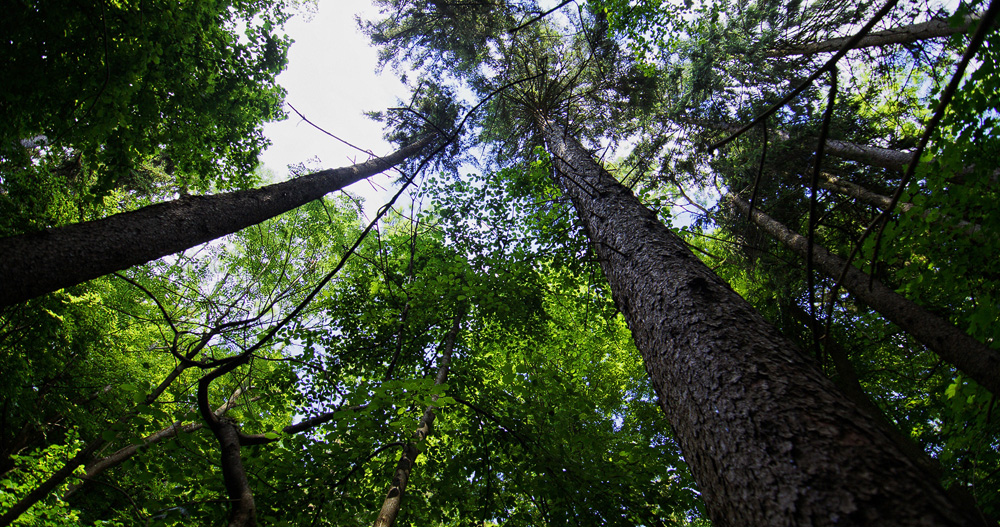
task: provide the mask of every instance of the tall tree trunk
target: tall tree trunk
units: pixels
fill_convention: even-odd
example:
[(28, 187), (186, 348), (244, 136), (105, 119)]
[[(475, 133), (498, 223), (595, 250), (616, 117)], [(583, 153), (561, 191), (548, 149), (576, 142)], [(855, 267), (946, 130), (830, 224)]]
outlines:
[(835, 376), (834, 381), (837, 385), (856, 405), (869, 414), (872, 419), (884, 422), (888, 426), (894, 429), (883, 411), (873, 402), (865, 391), (861, 384), (856, 371), (845, 349), (835, 340), (825, 333), (825, 328), (822, 322), (815, 319), (803, 308), (793, 303), (788, 308), (791, 316), (802, 324), (814, 335), (818, 336), (834, 368)]
[(789, 308), (791, 315), (809, 329), (815, 335), (819, 335), (823, 346), (831, 360), (836, 376), (834, 381), (855, 404), (869, 415), (872, 420), (881, 424), (903, 453), (909, 456), (937, 479), (943, 477), (943, 471), (937, 462), (926, 455), (912, 439), (901, 432), (867, 394), (861, 384), (856, 371), (845, 349), (835, 340), (825, 333), (824, 325), (809, 314), (806, 310), (795, 304), (791, 304)]
[[(405, 445), (399, 461), (395, 470), (391, 485), (380, 511), (374, 523), (374, 527), (393, 527), (400, 510), (402, 497), (406, 489), (411, 471), (420, 453), (418, 446), (430, 435), (435, 418), (434, 405), (427, 407), (413, 435), (413, 440)], [(446, 337), (441, 354), (438, 361), (438, 369), (434, 385), (440, 385), (446, 381), (449, 369), (450, 362), (458, 332), (465, 312), (461, 310), (454, 316), (453, 325)]]
[[(847, 271), (841, 285), (860, 300), (911, 335), (944, 360), (953, 364), (965, 374), (994, 394), (1000, 393), (1000, 354), (943, 319), (902, 296), (853, 266), (847, 266)], [(782, 243), (804, 258), (808, 253), (808, 240), (755, 208), (752, 215), (752, 221)], [(845, 267), (846, 261), (814, 243), (812, 259), (818, 269), (833, 278), (838, 278)], [(738, 196), (730, 195), (731, 200), (742, 213), (747, 214), (749, 205)]]
[[(855, 47), (855, 49), (884, 46), (894, 44), (904, 44), (966, 32), (978, 22), (977, 18), (967, 17), (965, 22), (953, 27), (947, 20), (933, 19), (925, 22), (898, 27), (871, 33), (863, 38)], [(830, 39), (818, 42), (788, 45), (775, 50), (768, 55), (772, 57), (778, 57), (800, 55), (808, 55), (826, 52), (837, 52), (852, 37), (843, 37)]]
[(289, 211), (332, 192), (395, 166), (429, 146), (436, 138), (430, 136), (384, 157), (347, 167), (326, 170), (262, 188), (207, 196), (190, 196), (93, 221), (0, 239), (0, 307), (25, 301), (31, 298), (171, 254), (237, 231)]
[(603, 168), (581, 144), (541, 114), (537, 119), (555, 167), (555, 178), (573, 202), (609, 282), (616, 304), (628, 323), (664, 411), (697, 483), (713, 523), (718, 526), (847, 525), (977, 525), (974, 513), (959, 508), (930, 476), (897, 449), (892, 440), (822, 374), (819, 369), (691, 253), (684, 243)]

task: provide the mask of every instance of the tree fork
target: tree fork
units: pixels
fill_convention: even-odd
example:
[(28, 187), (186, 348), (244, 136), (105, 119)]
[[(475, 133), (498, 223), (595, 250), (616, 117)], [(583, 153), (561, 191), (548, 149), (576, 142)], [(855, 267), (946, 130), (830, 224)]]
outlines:
[[(982, 525), (974, 513), (956, 504), (930, 475), (899, 450), (890, 437), (839, 390), (818, 368), (690, 252), (682, 241), (591, 157), (581, 144), (543, 115), (536, 120), (552, 155), (556, 179), (571, 199), (599, 256), (616, 303), (628, 323), (649, 372), (661, 406), (670, 421), (715, 526), (770, 525)], [(597, 189), (595, 200), (565, 182), (567, 176), (587, 181)]]
[(246, 228), (291, 210), (351, 184), (396, 166), (433, 143), (436, 138), (432, 134), (389, 155), (346, 167), (325, 170), (262, 188), (207, 196), (190, 196), (93, 221), (0, 239), (0, 307), (16, 304), (34, 297), (165, 256)]
[[(86, 465), (84, 475), (81, 482), (70, 485), (63, 497), (65, 499), (72, 495), (88, 481), (98, 476), (107, 470), (116, 466), (135, 455), (140, 450), (177, 436), (182, 433), (191, 433), (203, 428), (205, 423), (184, 423), (180, 421), (175, 421), (166, 427), (141, 439), (139, 443), (133, 443), (121, 448), (109, 455), (98, 459)], [(227, 402), (215, 410), (215, 414), (220, 417), (233, 407), (242, 393), (242, 389), (238, 389)]]

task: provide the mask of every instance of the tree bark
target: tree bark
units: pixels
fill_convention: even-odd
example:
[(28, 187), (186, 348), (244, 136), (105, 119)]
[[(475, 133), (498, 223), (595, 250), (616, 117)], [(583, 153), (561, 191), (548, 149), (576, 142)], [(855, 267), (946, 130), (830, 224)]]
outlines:
[(825, 145), (824, 151), (835, 156), (864, 163), (868, 165), (882, 167), (890, 170), (902, 172), (913, 159), (913, 154), (909, 152), (852, 143), (847, 141), (828, 139)]
[(0, 239), (0, 307), (19, 303), (31, 298), (171, 254), (237, 231), (289, 211), (332, 192), (395, 166), (424, 149), (435, 140), (433, 135), (385, 156), (347, 167), (326, 170), (262, 188), (207, 196), (190, 196), (97, 220)]
[[(148, 447), (177, 436), (182, 433), (190, 433), (204, 428), (205, 422), (184, 424), (179, 420), (164, 428), (143, 438), (140, 443), (133, 443), (119, 449), (111, 454), (86, 465), (82, 482), (71, 484), (64, 495), (64, 500), (75, 493), (87, 481), (120, 464), (138, 453), (139, 449)], [(227, 402), (215, 410), (215, 415), (222, 417), (229, 409), (233, 408), (243, 391), (238, 389)]]
[(225, 486), (230, 503), (229, 527), (254, 527), (256, 523), (256, 509), (254, 499), (242, 461), (239, 437), (239, 432), (234, 423), (224, 418), (209, 424), (220, 444), (221, 456), (221, 464)]
[[(842, 194), (882, 210), (886, 210), (892, 202), (891, 198), (871, 191), (861, 186), (825, 173), (820, 173), (819, 187)], [(897, 205), (904, 213), (914, 206), (910, 203), (900, 201)]]
[[(928, 39), (948, 36), (969, 31), (979, 20), (975, 18), (966, 17), (965, 22), (958, 26), (952, 27), (948, 21), (940, 19), (933, 19), (925, 22), (903, 26), (871, 33), (863, 38), (854, 49), (885, 46), (893, 44), (906, 44)], [(842, 37), (811, 43), (788, 45), (775, 50), (767, 55), (773, 57), (780, 57), (800, 55), (809, 55), (818, 53), (839, 51), (851, 37)]]
[(891, 438), (895, 441), (899, 449), (939, 480), (944, 474), (939, 464), (931, 458), (911, 439), (897, 428), (867, 394), (861, 384), (856, 371), (845, 349), (835, 340), (826, 335), (824, 325), (815, 319), (804, 309), (793, 303), (789, 309), (793, 317), (804, 325), (814, 334), (819, 336), (823, 346), (830, 358), (836, 375), (834, 381), (855, 404), (869, 415), (872, 420), (882, 425)]
[(824, 325), (819, 321), (813, 318), (806, 310), (795, 304), (791, 304), (788, 309), (793, 318), (797, 320), (807, 328), (813, 335), (817, 335), (833, 366), (836, 376), (833, 380), (842, 391), (860, 408), (869, 414), (873, 420), (882, 421), (888, 426), (892, 426), (884, 413), (870, 398), (861, 385), (856, 371), (846, 351), (836, 341), (826, 334)]
[[(950, 323), (902, 296), (853, 266), (848, 266), (841, 285), (859, 300), (863, 302), (908, 333), (944, 360), (953, 364), (966, 375), (994, 394), (1000, 393), (1000, 354), (959, 329)], [(776, 239), (803, 257), (807, 256), (808, 244), (806, 239), (755, 208), (752, 215), (752, 221)], [(814, 243), (812, 259), (817, 268), (829, 276), (838, 279), (847, 262)], [(737, 208), (745, 214), (749, 208), (747, 203), (737, 196), (729, 196)]]
[(615, 302), (628, 323), (662, 407), (705, 501), (708, 514), (716, 526), (849, 525), (978, 525), (975, 515), (958, 507), (929, 475), (898, 450), (890, 438), (832, 384), (819, 369), (692, 254), (685, 244), (558, 125), (539, 114), (537, 121), (553, 160), (556, 180), (573, 202), (609, 282)]
[[(374, 523), (374, 527), (393, 527), (400, 510), (402, 497), (405, 491), (412, 468), (420, 454), (420, 449), (416, 446), (421, 443), (430, 435), (435, 418), (434, 405), (427, 407), (413, 435), (413, 440), (405, 445), (399, 461), (395, 470), (391, 485), (380, 511)], [(447, 378), (451, 357), (464, 312), (460, 311), (455, 316), (452, 327), (446, 337), (442, 352), (438, 362), (438, 370), (434, 385), (443, 384)]]

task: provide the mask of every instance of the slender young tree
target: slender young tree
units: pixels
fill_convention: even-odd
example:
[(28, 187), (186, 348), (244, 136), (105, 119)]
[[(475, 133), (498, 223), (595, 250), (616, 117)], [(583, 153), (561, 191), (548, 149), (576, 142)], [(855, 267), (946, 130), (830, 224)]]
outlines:
[[(410, 475), (415, 463), (421, 452), (421, 445), (431, 433), (436, 416), (434, 406), (428, 406), (425, 410), (416, 429), (413, 434), (413, 441), (406, 443), (395, 470), (391, 484), (382, 506), (374, 523), (374, 527), (393, 527), (401, 509), (402, 501)], [(434, 381), (434, 385), (441, 385), (446, 381), (456, 342), (464, 314), (460, 310), (454, 318), (452, 327), (445, 337), (438, 363), (437, 374)], [(432, 396), (436, 402), (438, 396)]]

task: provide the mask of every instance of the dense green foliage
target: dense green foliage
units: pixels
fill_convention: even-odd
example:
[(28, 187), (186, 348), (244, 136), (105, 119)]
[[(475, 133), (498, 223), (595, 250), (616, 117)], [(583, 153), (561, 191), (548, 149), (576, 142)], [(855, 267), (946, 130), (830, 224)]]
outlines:
[(92, 204), (115, 190), (149, 193), (156, 185), (168, 184), (171, 192), (193, 192), (254, 186), (257, 158), (267, 143), (261, 132), (262, 123), (282, 117), (283, 90), (274, 79), (284, 67), (289, 39), (279, 32), (290, 6), (283, 2), (98, 2), (84, 6), (70, 2), (17, 1), (6, 7), (0, 26), (0, 54), (6, 79), (0, 91), (0, 121), (5, 122), (0, 138), (0, 234), (18, 233), (84, 219), (103, 212)]
[[(822, 171), (890, 197), (901, 185), (905, 211), (890, 216), (875, 253), (877, 207), (809, 184), (830, 81), (819, 81), (767, 120), (767, 135), (757, 128), (713, 153), (704, 148), (770, 106), (826, 59), (779, 51), (848, 33), (880, 7), (867, 2), (589, 2), (537, 19), (543, 10), (531, 2), (381, 0), (382, 17), (361, 24), (380, 50), (382, 63), (418, 80), (412, 112), (375, 113), (398, 143), (431, 126), (462, 134), (446, 155), (399, 179), (419, 185), (409, 206), (395, 206), (367, 229), (356, 201), (347, 196), (318, 201), (218, 241), (0, 311), (0, 514), (10, 508), (84, 447), (107, 442), (14, 525), (216, 525), (231, 513), (217, 438), (199, 413), (198, 379), (208, 379), (208, 407), (246, 436), (241, 457), (262, 525), (362, 525), (376, 516), (402, 449), (428, 406), (438, 415), (432, 434), (421, 442), (398, 521), (408, 525), (707, 525), (696, 488), (649, 385), (645, 367), (574, 213), (556, 185), (536, 125), (539, 114), (566, 121), (600, 155), (609, 143), (624, 155), (609, 166), (728, 282), (816, 360), (848, 392), (857, 387), (878, 415), (932, 458), (944, 483), (973, 496), (987, 517), (1000, 516), (1000, 429), (993, 395), (818, 273), (807, 281), (804, 262), (727, 206), (723, 193), (757, 196), (754, 205), (844, 257), (857, 247), (856, 265), (994, 348), (1000, 337), (997, 191), (997, 32), (991, 33), (933, 137), (915, 178), (902, 182), (902, 172), (828, 154)], [(281, 116), (282, 89), (274, 83), (290, 40), (278, 33), (291, 6), (281, 3), (102, 3), (89, 8), (20, 2), (4, 20), (3, 61), (15, 80), (0, 89), (0, 236), (103, 216), (176, 194), (254, 186), (261, 122)], [(830, 138), (900, 150), (913, 148), (969, 35), (854, 52), (841, 60)], [(888, 28), (939, 13), (926, 5), (906, 4), (882, 23)], [(433, 383), (454, 323), (460, 325), (446, 382)], [(486, 102), (456, 131), (470, 104), (456, 93)], [(467, 163), (471, 146), (483, 147), (475, 174)], [(239, 366), (217, 379), (210, 373), (238, 358)]]

